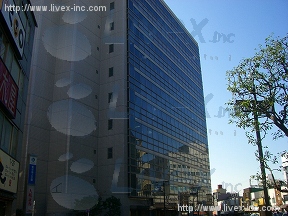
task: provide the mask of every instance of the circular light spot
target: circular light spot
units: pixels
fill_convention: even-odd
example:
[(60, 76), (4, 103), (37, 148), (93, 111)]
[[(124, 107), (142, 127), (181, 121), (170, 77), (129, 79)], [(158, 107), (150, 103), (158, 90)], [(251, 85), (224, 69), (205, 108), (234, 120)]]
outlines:
[(81, 84), (76, 84), (70, 87), (67, 93), (69, 96), (70, 97), (75, 99), (79, 99), (84, 98), (91, 94), (92, 90), (90, 86), (80, 83)]
[(80, 159), (72, 163), (71, 168), (70, 166), (71, 171), (75, 172), (76, 173), (83, 173), (88, 171), (94, 167), (94, 165), (93, 161), (83, 158), (81, 159)]
[(87, 12), (85, 11), (66, 11), (63, 16), (62, 18), (64, 22), (71, 24), (75, 24), (83, 21), (87, 16)]
[(77, 29), (72, 26), (54, 26), (56, 27), (48, 28), (44, 33), (42, 39), (45, 49), (53, 56), (57, 58), (62, 60), (73, 61), (79, 61), (84, 59), (91, 55), (91, 46), (89, 41), (86, 36)]
[(94, 116), (91, 111), (86, 108), (85, 106), (78, 102), (73, 99), (66, 99), (68, 100), (57, 101), (50, 105), (47, 112), (47, 116), (51, 125), (58, 131), (66, 135), (79, 136), (84, 136), (89, 134), (96, 129), (96, 121)]
[(69, 152), (68, 152), (64, 154), (59, 157), (58, 160), (62, 162), (62, 161), (66, 161), (70, 160), (73, 156), (73, 154)]
[(74, 176), (68, 175), (64, 175), (53, 180), (50, 186), (50, 191), (53, 198), (58, 204), (68, 209), (80, 210), (84, 210), (91, 209), (98, 201), (98, 194), (96, 190), (93, 185), (84, 180)]
[(63, 79), (58, 80), (55, 85), (58, 87), (64, 87), (69, 85), (70, 83), (71, 85), (71, 80), (67, 78), (63, 78)]

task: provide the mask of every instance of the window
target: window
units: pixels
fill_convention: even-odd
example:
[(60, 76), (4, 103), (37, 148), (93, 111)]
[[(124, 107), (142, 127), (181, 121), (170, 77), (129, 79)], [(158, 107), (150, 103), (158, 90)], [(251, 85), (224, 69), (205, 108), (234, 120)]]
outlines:
[(12, 136), (13, 125), (12, 125), (5, 117), (4, 122), (2, 133), (1, 142), (1, 147), (5, 152), (9, 153), (10, 147)]
[(10, 122), (0, 111), (0, 143), (1, 149), (10, 154), (14, 157), (16, 157), (18, 144), (18, 129), (10, 123)]
[(109, 77), (112, 77), (113, 75), (113, 69), (115, 68), (111, 67), (109, 69)]
[(107, 149), (107, 158), (109, 159), (113, 158), (113, 147), (111, 147)]
[(110, 5), (110, 11), (114, 9), (115, 7), (115, 6), (114, 2), (111, 2)]
[(109, 47), (109, 53), (115, 52), (114, 51), (114, 44), (110, 44)]
[(114, 30), (114, 22), (111, 22), (110, 25), (110, 30)]
[(18, 84), (18, 80), (20, 77), (21, 72), (22, 74), (20, 66), (14, 57), (12, 63), (11, 67), (12, 65), (11, 71), (10, 71), (13, 78), (16, 83)]
[(108, 93), (108, 103), (109, 103), (113, 101), (113, 93), (111, 92), (112, 93)]
[(26, 31), (26, 36), (25, 41), (26, 39), (26, 43), (29, 43), (30, 37), (31, 26), (28, 20), (29, 19), (27, 19), (25, 31)]
[(111, 130), (113, 127), (113, 119), (109, 119), (108, 122), (108, 130)]

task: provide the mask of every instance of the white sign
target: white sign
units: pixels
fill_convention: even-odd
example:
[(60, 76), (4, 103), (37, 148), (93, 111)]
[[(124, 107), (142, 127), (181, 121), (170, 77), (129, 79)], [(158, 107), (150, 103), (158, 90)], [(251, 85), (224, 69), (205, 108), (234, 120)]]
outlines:
[(15, 9), (15, 5), (13, 0), (4, 0), (6, 1), (2, 1), (1, 10), (2, 15), (10, 32), (10, 34), (13, 39), (14, 44), (17, 48), (17, 50), (19, 53), (20, 57), (22, 57), (24, 48), (24, 44), (26, 35), (22, 22), (19, 15), (16, 11)]
[(32, 165), (36, 165), (37, 161), (37, 157), (33, 156), (30, 156), (30, 164)]
[(18, 176), (19, 170), (19, 162), (14, 159), (0, 149), (0, 189), (2, 189), (13, 193), (17, 193)]

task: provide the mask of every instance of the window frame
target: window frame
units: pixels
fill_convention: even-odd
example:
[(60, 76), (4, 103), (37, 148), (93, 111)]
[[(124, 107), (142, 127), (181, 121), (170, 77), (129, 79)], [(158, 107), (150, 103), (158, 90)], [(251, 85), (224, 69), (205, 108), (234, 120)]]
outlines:
[(115, 9), (115, 2), (110, 2), (110, 7), (109, 5), (110, 11), (111, 11)]
[(109, 73), (108, 76), (110, 77), (114, 76), (114, 67), (110, 67), (109, 69)]
[(108, 130), (112, 130), (113, 128), (113, 119), (109, 119), (108, 122)]
[(113, 92), (109, 92), (108, 95), (108, 103), (114, 102), (113, 101)]
[(113, 53), (114, 51), (114, 44), (109, 44), (109, 53)]
[(114, 21), (112, 22), (110, 22), (110, 31), (114, 30)]
[(113, 147), (109, 147), (108, 149), (107, 147), (107, 159), (112, 159), (113, 157)]

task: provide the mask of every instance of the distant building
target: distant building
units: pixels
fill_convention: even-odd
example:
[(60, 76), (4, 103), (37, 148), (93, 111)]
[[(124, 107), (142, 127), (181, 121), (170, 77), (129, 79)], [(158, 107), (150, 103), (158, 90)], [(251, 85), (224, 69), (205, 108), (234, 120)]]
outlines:
[(224, 189), (222, 185), (218, 185), (217, 188), (218, 189), (213, 190), (213, 195), (217, 195), (218, 193), (218, 195), (222, 194), (226, 194), (226, 189)]
[(285, 153), (281, 155), (282, 163), (284, 178), (284, 182), (285, 180), (288, 185), (288, 152), (285, 152)]
[[(256, 207), (265, 205), (264, 194), (263, 188), (253, 188), (249, 187), (251, 188), (245, 188), (243, 192), (243, 202), (246, 209), (246, 211), (251, 211), (251, 208), (248, 207), (253, 206), (255, 206)], [(278, 190), (273, 188), (269, 188), (268, 190), (268, 194), (270, 198), (269, 202), (269, 206), (274, 207), (280, 207), (282, 204), (283, 206), (283, 194), (279, 191)]]
[(16, 210), (16, 199), (20, 186), (18, 187), (18, 180), (21, 156), (25, 149), (22, 149), (22, 141), (24, 130), (24, 123), (26, 107), (26, 103), (28, 87), (33, 44), (34, 38), (34, 31), (37, 24), (33, 12), (27, 11), (23, 11), (15, 12), (15, 6), (20, 7), (24, 4), (30, 4), (30, 0), (17, 1), (8, 0), (4, 1), (0, 1), (0, 75), (0, 162), (0, 215), (12, 215)]
[(269, 188), (271, 189), (268, 189), (268, 195), (270, 198), (270, 205), (273, 207), (277, 206), (280, 207), (283, 203), (282, 193), (278, 190), (273, 188)]
[[(242, 206), (242, 197), (238, 195), (240, 194), (238, 193), (226, 193), (226, 189), (222, 188), (222, 185), (218, 185), (217, 189), (213, 190), (213, 192), (214, 206), (218, 206), (219, 207), (219, 211), (217, 212), (213, 212), (213, 214), (221, 215), (230, 214), (242, 213), (242, 210), (237, 208), (240, 206)], [(235, 211), (234, 207), (237, 206)]]

